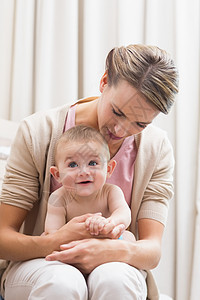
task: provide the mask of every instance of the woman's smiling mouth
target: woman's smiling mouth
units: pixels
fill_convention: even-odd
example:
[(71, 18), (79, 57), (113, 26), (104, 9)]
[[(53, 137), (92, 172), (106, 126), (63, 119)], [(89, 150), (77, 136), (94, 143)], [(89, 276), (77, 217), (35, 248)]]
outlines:
[(109, 134), (110, 139), (115, 140), (119, 140), (124, 138), (122, 137), (118, 137), (115, 135), (107, 128), (108, 136)]

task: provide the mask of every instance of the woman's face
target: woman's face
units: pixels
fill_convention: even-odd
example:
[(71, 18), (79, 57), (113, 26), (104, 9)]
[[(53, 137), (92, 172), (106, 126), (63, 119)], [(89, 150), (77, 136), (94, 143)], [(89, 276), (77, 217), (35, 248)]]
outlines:
[(101, 80), (100, 84), (100, 88), (101, 94), (98, 104), (98, 123), (99, 129), (101, 133), (105, 138), (110, 146), (120, 144), (126, 137), (137, 134), (146, 128), (160, 112), (154, 105), (146, 101), (144, 97), (138, 90), (133, 87), (127, 82), (122, 80), (115, 86), (108, 86), (107, 81), (107, 74), (105, 73)]

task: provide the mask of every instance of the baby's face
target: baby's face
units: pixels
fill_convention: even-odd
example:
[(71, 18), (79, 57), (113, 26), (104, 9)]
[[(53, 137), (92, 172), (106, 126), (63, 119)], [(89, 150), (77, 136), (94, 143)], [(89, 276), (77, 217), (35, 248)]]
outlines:
[(81, 196), (86, 196), (90, 195), (101, 188), (104, 184), (106, 180), (107, 176), (107, 160), (103, 146), (98, 143), (94, 142), (80, 143), (75, 142), (71, 142), (63, 145), (59, 148), (58, 161), (58, 167), (60, 176), (60, 180), (63, 186)]

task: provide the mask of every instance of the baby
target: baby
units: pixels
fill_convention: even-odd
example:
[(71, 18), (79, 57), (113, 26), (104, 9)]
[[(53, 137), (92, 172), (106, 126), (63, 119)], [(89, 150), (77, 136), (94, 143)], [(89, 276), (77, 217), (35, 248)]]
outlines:
[(112, 232), (117, 225), (122, 225), (120, 235), (121, 235), (131, 222), (131, 215), (130, 210), (125, 200), (122, 190), (116, 185), (106, 183), (106, 179), (110, 177), (116, 165), (115, 160), (110, 160), (110, 155), (107, 143), (101, 134), (93, 128), (80, 125), (68, 129), (58, 141), (55, 148), (55, 166), (50, 167), (50, 171), (53, 176), (62, 186), (53, 192), (49, 197), (48, 206), (45, 224), (45, 234), (51, 233), (57, 230), (74, 217), (88, 213), (94, 214), (86, 219), (85, 225), (90, 234), (96, 236), (102, 233), (102, 229), (107, 234)]

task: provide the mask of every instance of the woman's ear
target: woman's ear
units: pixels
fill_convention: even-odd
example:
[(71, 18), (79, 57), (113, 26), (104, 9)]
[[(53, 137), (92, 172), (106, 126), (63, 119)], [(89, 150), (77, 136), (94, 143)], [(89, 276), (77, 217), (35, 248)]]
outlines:
[(112, 174), (115, 168), (117, 163), (116, 162), (115, 160), (111, 160), (108, 162), (107, 171), (107, 178), (111, 177)]
[(60, 183), (60, 176), (58, 168), (55, 166), (51, 166), (50, 168), (50, 172), (55, 179)]
[(104, 74), (102, 77), (101, 76), (99, 91), (100, 89), (101, 94), (102, 93), (104, 89), (108, 82), (108, 74), (106, 70)]

